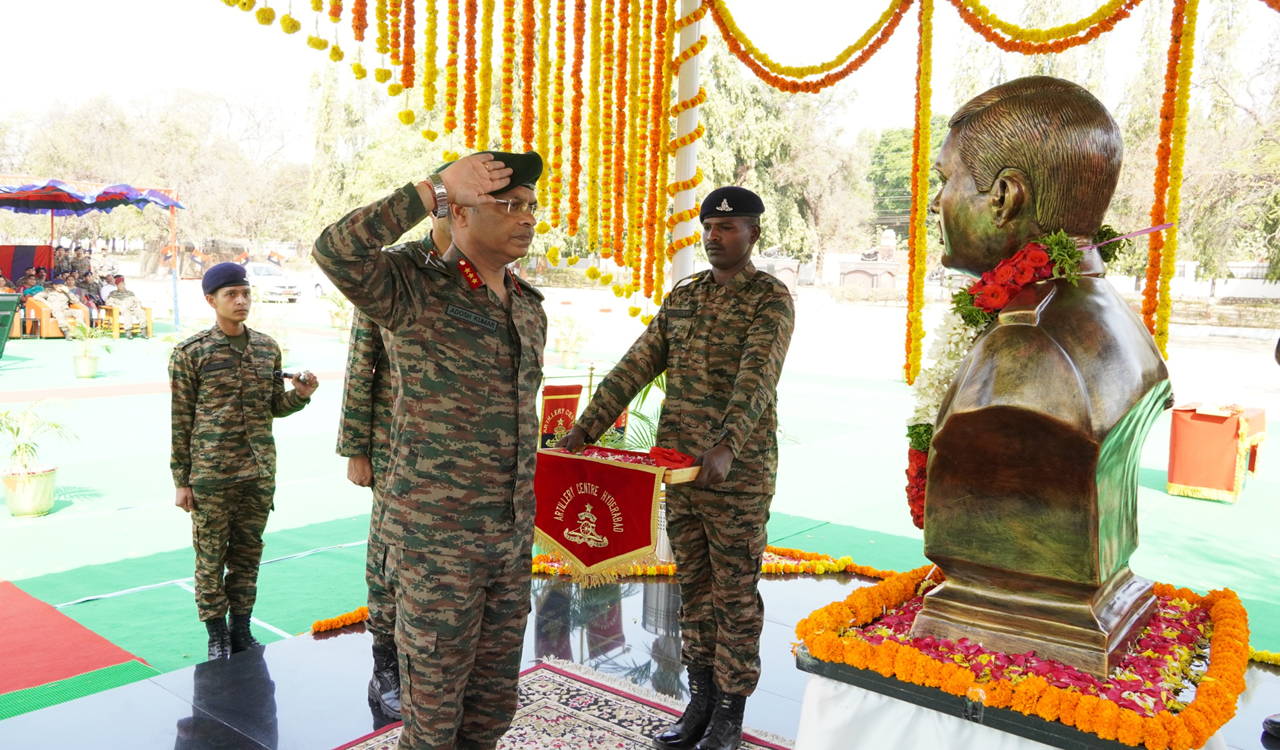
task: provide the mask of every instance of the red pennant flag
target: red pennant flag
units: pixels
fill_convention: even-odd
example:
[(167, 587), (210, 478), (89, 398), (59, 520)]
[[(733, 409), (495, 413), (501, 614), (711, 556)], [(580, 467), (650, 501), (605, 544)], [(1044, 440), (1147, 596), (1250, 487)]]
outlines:
[[(573, 454), (561, 451), (539, 450), (535, 475), (536, 515), (536, 537), (539, 545), (559, 552), (570, 565), (576, 577), (585, 579), (588, 584), (609, 581), (613, 576), (609, 571), (653, 554), (657, 544), (659, 495), (666, 468), (654, 465), (645, 454), (592, 447), (589, 455)], [(599, 457), (606, 455), (615, 456), (618, 460)]]
[(574, 424), (583, 386), (577, 385), (545, 386), (543, 392), (543, 404), (540, 448), (551, 448), (571, 429)]

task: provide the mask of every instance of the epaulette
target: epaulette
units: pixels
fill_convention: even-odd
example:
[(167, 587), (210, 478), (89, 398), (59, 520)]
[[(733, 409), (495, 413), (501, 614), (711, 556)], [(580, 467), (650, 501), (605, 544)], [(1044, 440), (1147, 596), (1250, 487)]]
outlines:
[(198, 342), (211, 334), (214, 328), (207, 328), (193, 334), (178, 344), (175, 348), (184, 350), (189, 346)]
[(545, 300), (545, 296), (533, 285), (528, 281), (516, 274), (512, 273), (511, 275), (513, 280), (516, 284), (531, 293), (539, 301)]
[(751, 281), (760, 280), (770, 284), (774, 287), (775, 291), (787, 294), (791, 293), (784, 282), (766, 271), (758, 270)]
[(691, 284), (702, 279), (703, 277), (709, 271), (699, 271), (681, 279), (674, 284), (671, 291), (673, 292), (678, 289)]

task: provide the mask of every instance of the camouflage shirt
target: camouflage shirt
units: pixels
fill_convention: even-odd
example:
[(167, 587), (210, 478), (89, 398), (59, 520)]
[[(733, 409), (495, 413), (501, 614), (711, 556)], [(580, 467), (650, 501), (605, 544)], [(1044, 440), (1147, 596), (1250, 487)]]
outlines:
[(773, 493), (777, 466), (776, 388), (794, 326), (794, 304), (783, 282), (749, 264), (723, 287), (715, 284), (711, 271), (699, 272), (677, 283), (653, 320), (622, 359), (602, 381), (590, 404), (577, 422), (593, 439), (600, 436), (647, 383), (666, 370), (666, 392), (658, 432), (658, 444), (696, 457), (722, 442), (732, 449), (735, 457), (726, 479), (713, 489), (728, 492)]
[(170, 358), (172, 440), (171, 469), (176, 487), (219, 484), (274, 476), (276, 468), (275, 444), (272, 434), (272, 419), (292, 415), (310, 402), (292, 390), (285, 392), (283, 381), (273, 375), (281, 366), (281, 352), (274, 339), (246, 327), (249, 337), (244, 353), (236, 352), (221, 329), (216, 325), (177, 344)]
[(324, 230), (316, 242), (314, 256), (321, 268), (364, 315), (381, 328), (398, 384), (397, 402), (391, 430), (392, 456), (380, 534), (409, 549), (480, 558), (502, 558), (527, 552), (532, 542), (535, 505), (532, 483), (539, 432), (536, 411), (547, 325), (540, 293), (525, 282), (507, 274), (508, 302), (506, 306), (486, 287), (460, 249), (452, 247), (443, 257), (432, 255), (421, 262), (411, 253), (388, 253), (381, 250), (428, 216), (413, 185), (407, 185), (391, 195), (351, 213)]
[(131, 291), (125, 291), (117, 289), (107, 296), (105, 303), (112, 306), (125, 304), (132, 299), (137, 299), (137, 296)]

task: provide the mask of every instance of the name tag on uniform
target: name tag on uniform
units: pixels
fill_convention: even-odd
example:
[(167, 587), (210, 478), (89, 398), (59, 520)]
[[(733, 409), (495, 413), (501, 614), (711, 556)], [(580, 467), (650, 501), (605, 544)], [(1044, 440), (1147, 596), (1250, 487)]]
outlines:
[(458, 320), (482, 327), (491, 333), (496, 332), (498, 325), (498, 321), (485, 317), (474, 312), (454, 305), (448, 305), (445, 310), (446, 314)]
[(669, 317), (684, 318), (689, 318), (693, 317), (695, 311), (691, 309), (683, 309), (667, 308), (666, 313)]
[(225, 361), (211, 363), (206, 365), (201, 368), (200, 372), (205, 373), (214, 372), (219, 370), (228, 369), (236, 366), (237, 362), (234, 360), (223, 360)]

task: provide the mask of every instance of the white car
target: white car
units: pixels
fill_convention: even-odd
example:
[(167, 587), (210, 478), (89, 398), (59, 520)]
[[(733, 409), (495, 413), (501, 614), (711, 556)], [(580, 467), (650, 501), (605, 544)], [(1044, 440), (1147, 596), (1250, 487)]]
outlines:
[(298, 285), (291, 280), (281, 268), (269, 263), (248, 263), (246, 267), (247, 275), (255, 297), (264, 301), (270, 301), (274, 300), (295, 303), (299, 300), (301, 294)]
[(317, 267), (313, 267), (309, 276), (303, 278), (304, 287), (312, 290), (316, 298), (322, 298), (331, 293), (336, 293), (337, 289), (330, 279)]

